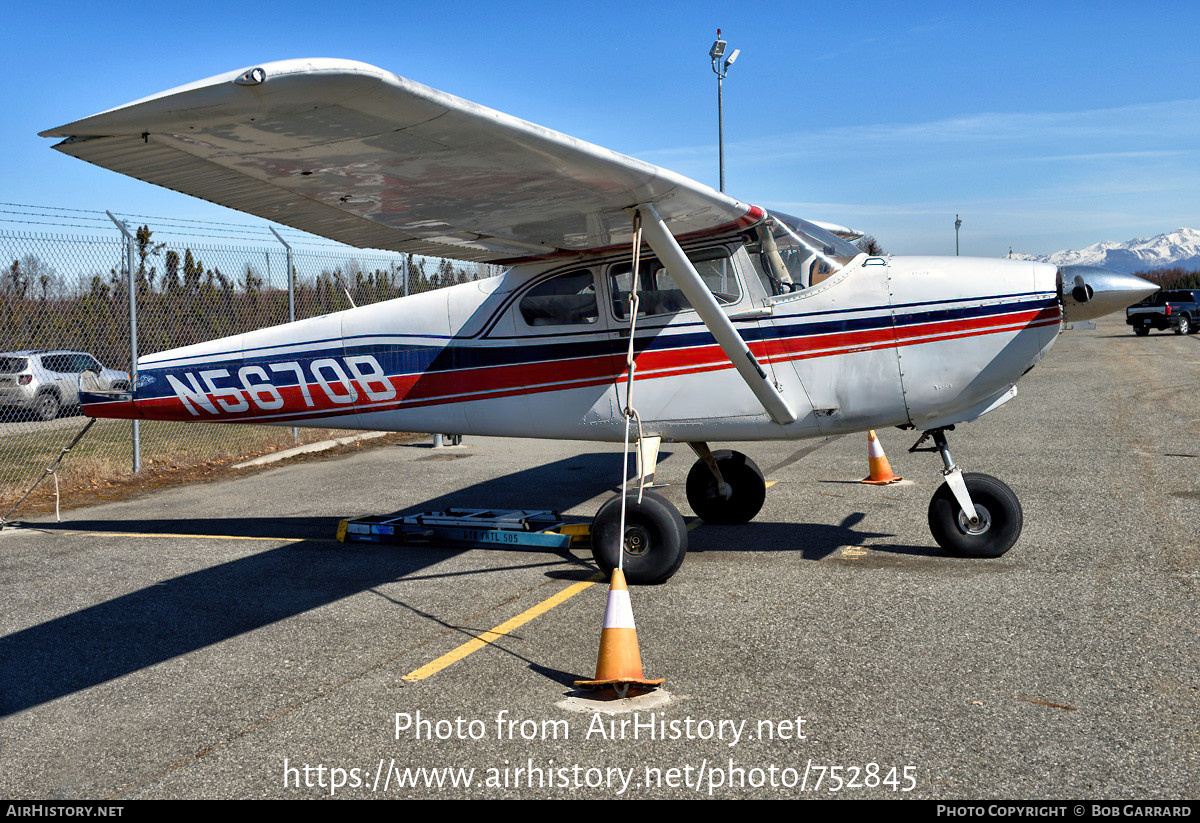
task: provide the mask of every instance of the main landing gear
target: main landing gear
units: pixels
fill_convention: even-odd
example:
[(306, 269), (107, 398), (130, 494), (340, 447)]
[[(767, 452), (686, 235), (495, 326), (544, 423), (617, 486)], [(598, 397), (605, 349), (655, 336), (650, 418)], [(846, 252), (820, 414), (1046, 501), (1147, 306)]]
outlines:
[[(1019, 538), (1023, 524), (1021, 504), (1011, 489), (995, 477), (979, 473), (963, 473), (952, 459), (946, 437), (950, 427), (928, 430), (909, 451), (938, 452), (943, 459), (945, 481), (933, 495), (928, 510), (929, 527), (936, 542), (951, 556), (970, 558), (997, 558), (1009, 550)], [(591, 533), (594, 559), (605, 573), (610, 575), (620, 559), (627, 581), (632, 584), (653, 584), (665, 582), (680, 568), (687, 550), (687, 529), (679, 512), (667, 499), (651, 491), (625, 491), (625, 525), (623, 539), (620, 533), (622, 495), (616, 495), (603, 505), (593, 521)], [(686, 480), (686, 495), (692, 510), (709, 524), (743, 524), (753, 519), (764, 505), (766, 484), (762, 473), (752, 459), (737, 451), (723, 450), (712, 452), (705, 443), (688, 443), (699, 457)], [(639, 474), (644, 477), (653, 477), (658, 447), (657, 438), (647, 438), (639, 443)], [(922, 448), (924, 441), (932, 439), (934, 445)]]
[[(605, 574), (610, 574), (620, 559), (627, 582), (634, 584), (652, 584), (664, 582), (676, 572), (684, 560), (687, 548), (687, 529), (678, 510), (663, 497), (651, 491), (626, 491), (625, 496), (625, 527), (623, 541), (620, 535), (621, 495), (614, 496), (602, 506), (593, 521), (591, 532), (594, 559)], [(741, 524), (750, 521), (763, 507), (766, 487), (763, 474), (754, 461), (740, 452), (725, 450), (712, 452), (705, 443), (689, 443), (699, 458), (690, 471), (686, 483), (686, 494), (690, 506), (699, 517), (710, 524)], [(658, 445), (657, 438), (646, 438), (638, 443), (639, 475), (649, 478), (654, 474)]]
[(687, 546), (687, 530), (681, 514), (668, 500), (651, 491), (645, 490), (640, 494), (635, 490), (624, 492), (625, 524), (624, 539), (620, 541), (621, 494), (609, 499), (600, 509), (593, 521), (591, 531), (593, 558), (607, 577), (618, 566), (618, 552), (623, 551), (623, 572), (629, 584), (653, 584), (665, 582), (677, 571), (685, 558)]
[[(978, 473), (963, 473), (954, 463), (950, 454), (945, 433), (950, 428), (927, 431), (909, 451), (937, 451), (943, 459), (945, 481), (933, 495), (928, 512), (930, 530), (936, 542), (950, 555), (969, 558), (993, 558), (1001, 556), (1014, 545), (1022, 530), (1022, 511), (1018, 499), (1009, 487), (994, 477)], [(935, 446), (922, 449), (921, 443), (931, 437)]]
[(766, 485), (763, 474), (754, 461), (740, 452), (725, 450), (711, 452), (705, 443), (690, 443), (699, 458), (687, 476), (686, 489), (688, 503), (696, 514), (707, 523), (726, 525), (748, 523), (760, 511), (765, 500)]

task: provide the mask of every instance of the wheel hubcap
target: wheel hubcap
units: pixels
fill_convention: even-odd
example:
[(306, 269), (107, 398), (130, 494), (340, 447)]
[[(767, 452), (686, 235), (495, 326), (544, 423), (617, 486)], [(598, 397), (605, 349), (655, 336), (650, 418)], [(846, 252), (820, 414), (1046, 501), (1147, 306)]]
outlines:
[(990, 528), (991, 523), (990, 514), (986, 508), (976, 503), (975, 506), (977, 518), (976, 522), (972, 523), (961, 510), (958, 513), (958, 526), (962, 533), (970, 535), (978, 535), (986, 533)]
[(640, 556), (646, 554), (650, 546), (649, 536), (643, 528), (639, 527), (631, 527), (626, 530), (624, 544), (624, 550), (627, 555), (634, 556)]

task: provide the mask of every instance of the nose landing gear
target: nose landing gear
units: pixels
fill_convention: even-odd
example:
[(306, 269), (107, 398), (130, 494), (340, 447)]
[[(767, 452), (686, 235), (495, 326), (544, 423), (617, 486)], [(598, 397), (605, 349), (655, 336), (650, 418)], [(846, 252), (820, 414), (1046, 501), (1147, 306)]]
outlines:
[[(945, 483), (936, 491), (930, 503), (928, 515), (930, 530), (936, 542), (950, 555), (968, 558), (993, 558), (1001, 556), (1013, 546), (1021, 533), (1023, 523), (1021, 506), (1015, 494), (1006, 484), (988, 474), (964, 473), (953, 462), (945, 435), (948, 428), (927, 431), (909, 451), (937, 451), (943, 459)], [(933, 438), (934, 446), (921, 449), (921, 442)]]

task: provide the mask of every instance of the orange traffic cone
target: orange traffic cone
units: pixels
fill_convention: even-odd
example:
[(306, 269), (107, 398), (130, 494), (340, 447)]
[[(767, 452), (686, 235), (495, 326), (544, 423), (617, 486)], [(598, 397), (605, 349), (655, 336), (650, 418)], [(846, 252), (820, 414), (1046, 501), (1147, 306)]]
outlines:
[(614, 688), (619, 698), (624, 698), (632, 687), (640, 691), (649, 690), (664, 683), (665, 679), (648, 679), (644, 677), (629, 594), (623, 572), (619, 569), (614, 569), (610, 586), (601, 637), (595, 679), (575, 681), (576, 686), (586, 689)]
[(891, 484), (903, 479), (894, 475), (874, 430), (868, 430), (868, 437), (869, 476), (860, 481), (865, 484), (880, 485)]

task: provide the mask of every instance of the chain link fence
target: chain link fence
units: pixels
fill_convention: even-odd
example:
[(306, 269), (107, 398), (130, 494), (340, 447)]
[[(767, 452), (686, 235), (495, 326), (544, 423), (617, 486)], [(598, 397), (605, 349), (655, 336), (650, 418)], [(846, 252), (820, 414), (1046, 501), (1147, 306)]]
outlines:
[[(87, 421), (78, 411), (78, 371), (103, 366), (102, 379), (114, 387), (129, 380), (132, 350), (141, 355), (441, 287), (498, 273), (494, 267), (319, 244), (309, 248), (274, 231), (276, 243), (219, 245), (183, 238), (160, 241), (152, 227), (112, 218), (110, 236), (79, 236), (0, 231), (0, 465), (0, 514), (16, 503)], [(56, 474), (67, 488), (94, 486), (141, 471), (161, 474), (167, 470), (270, 451), (346, 434), (335, 430), (183, 422), (98, 420)], [(136, 326), (136, 348), (131, 348), (131, 324)]]

